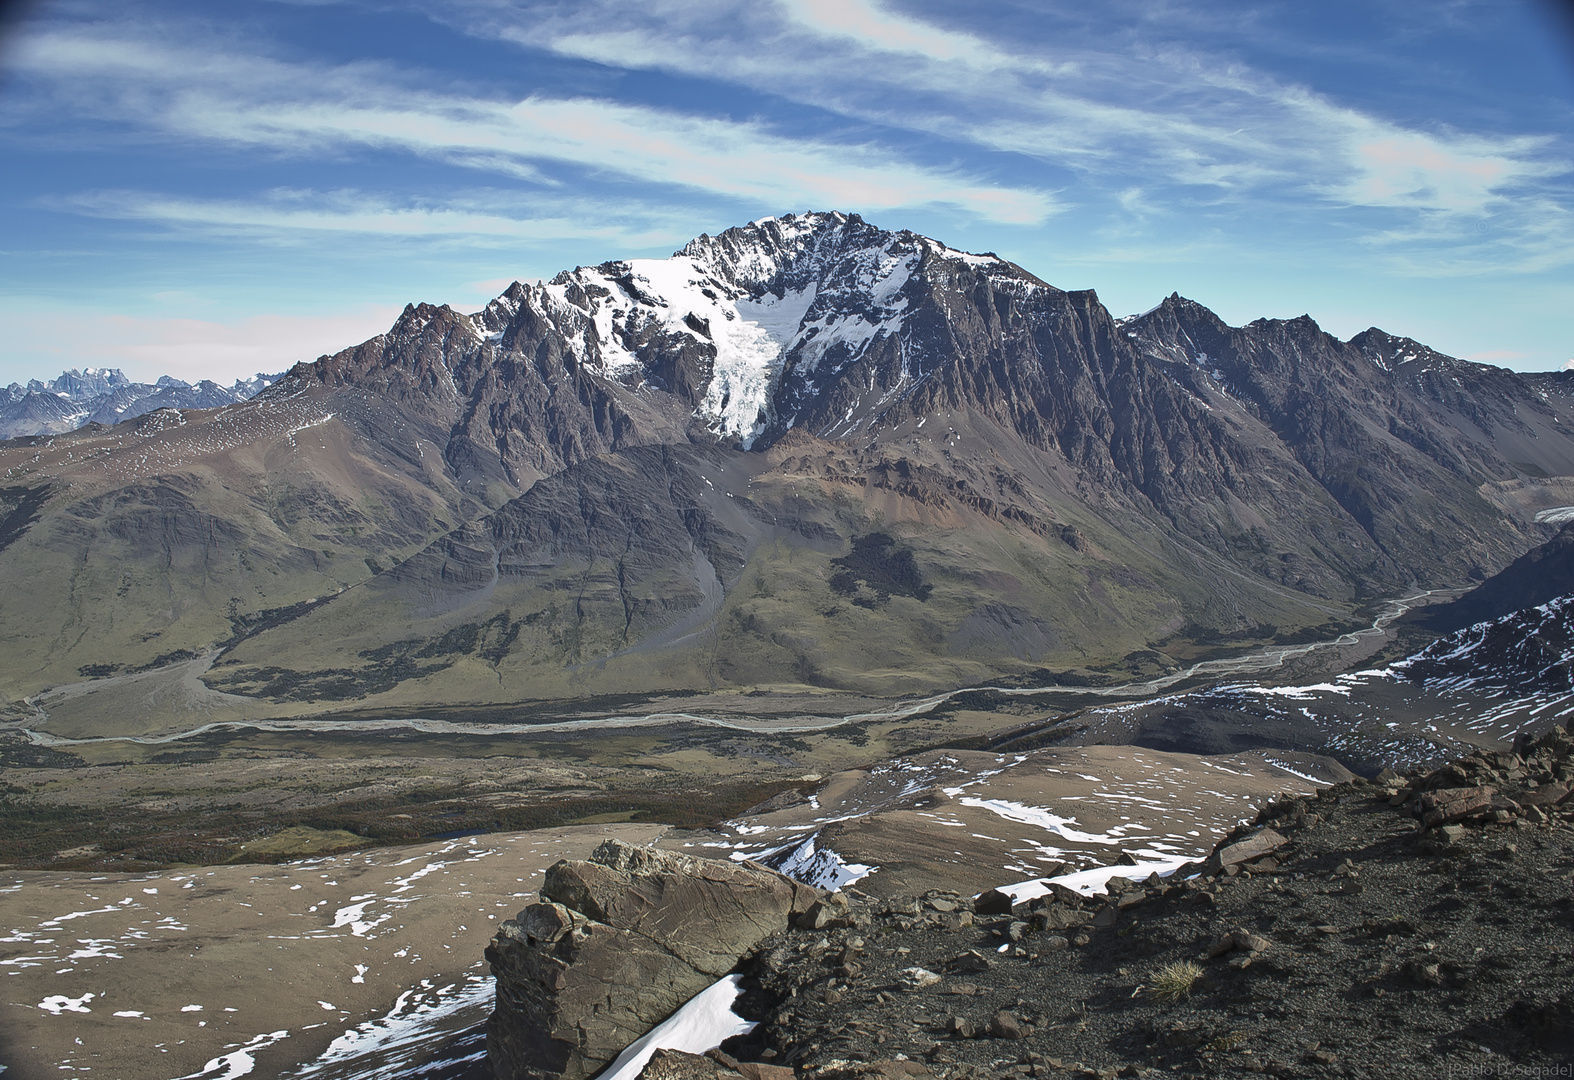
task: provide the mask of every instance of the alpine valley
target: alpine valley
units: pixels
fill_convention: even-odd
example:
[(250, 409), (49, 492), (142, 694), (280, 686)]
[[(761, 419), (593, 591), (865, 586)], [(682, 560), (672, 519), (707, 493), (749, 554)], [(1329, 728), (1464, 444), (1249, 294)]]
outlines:
[(1298, 641), (1368, 622), (1381, 601), (1415, 590), (1478, 582), (1552, 534), (1536, 514), (1574, 501), (1574, 374), (1524, 375), (1453, 359), (1374, 328), (1341, 343), (1306, 317), (1234, 327), (1177, 295), (1142, 316), (1114, 319), (1091, 292), (1062, 292), (1012, 264), (833, 212), (764, 220), (693, 241), (669, 259), (610, 263), (511, 288), (478, 313), (411, 305), (385, 335), (294, 369), (254, 398), (211, 411), (158, 410), (125, 424), (4, 443), (0, 634), (7, 697), (225, 649), (203, 681), (230, 696), (214, 713), (508, 703), (599, 694), (794, 687), (892, 698), (1001, 678), (1087, 681), (1166, 671), (1222, 644)]
[[(1356, 1031), (1341, 982), (1399, 916), (1345, 880), (1361, 858), (1396, 912), (1424, 874), (1451, 873), (1511, 831), (1538, 877), (1513, 932), (1556, 926), (1563, 957), (1574, 801), (1567, 803), (1574, 685), (1574, 372), (1525, 374), (1456, 359), (1375, 327), (1341, 341), (1306, 316), (1234, 327), (1179, 294), (1124, 319), (1005, 260), (832, 211), (770, 218), (693, 240), (668, 259), (610, 262), (511, 287), (478, 312), (411, 304), (383, 336), (232, 388), (141, 388), (100, 370), (10, 393), (22, 435), (0, 443), (0, 880), (6, 919), (0, 1066), (119, 1069), (131, 1077), (476, 1075), (498, 974), (492, 1061), (498, 1075), (590, 1075), (693, 989), (732, 969), (759, 1030), (718, 1057), (651, 1065), (716, 1078), (991, 1077), (1060, 1075), (1062, 1046), (1101, 1076), (1165, 1065), (1207, 1075), (1270, 1071), (1243, 1040), (1298, 1054), (1268, 1012), (1190, 1004), (1183, 1039), (1120, 965), (1186, 960), (1216, 908), (1241, 921), (1286, 899), (1280, 864), (1342, 881), (1316, 932), (1222, 927), (1216, 994), (1251, 994), (1245, 969), (1274, 942), (1322, 1039)], [(605, 931), (633, 941), (645, 903), (728, 908), (735, 889), (767, 900), (781, 926), (696, 932), (679, 911), (647, 957), (700, 956), (657, 995), (633, 995), (543, 1035), (530, 971)], [(1429, 1069), (1548, 1025), (1570, 1038), (1570, 1005), (1544, 994), (1513, 1015), (1471, 975), (1453, 1045), (1441, 1010), (1405, 1029)], [(1434, 990), (1457, 976), (1443, 932), (1361, 984), (1380, 996), (1414, 966)], [(1486, 971), (1491, 901), (1451, 906), (1463, 971)], [(991, 1016), (931, 1015), (916, 993), (988, 997)], [(553, 986), (552, 1010), (604, 976), (588, 960)], [(1364, 1043), (1345, 1058), (1378, 1077), (1387, 1049)], [(1318, 1042), (1284, 1076), (1340, 1060)], [(1086, 1020), (1093, 1006), (1123, 1018), (1108, 1041)]]

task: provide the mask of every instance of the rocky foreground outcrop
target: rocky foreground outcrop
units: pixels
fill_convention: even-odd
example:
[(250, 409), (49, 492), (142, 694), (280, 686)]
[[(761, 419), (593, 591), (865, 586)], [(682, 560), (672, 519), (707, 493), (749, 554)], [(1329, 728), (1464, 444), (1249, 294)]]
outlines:
[(811, 932), (798, 927), (766, 940), (746, 966), (739, 1012), (761, 1022), (752, 1034), (728, 1041), (708, 1062), (664, 1060), (660, 1080), (734, 1076), (749, 1061), (790, 1068), (803, 1080), (847, 1080), (904, 1075), (1007, 1080), (1023, 1077), (1225, 1076), (1432, 1077), (1447, 1075), (1532, 1075), (1524, 1070), (1574, 1067), (1574, 735), (1557, 728), (1508, 752), (1482, 751), (1442, 768), (1337, 784), (1308, 797), (1276, 801), (1224, 839), (1209, 859), (1166, 878), (1111, 882), (1107, 892), (1085, 897), (1063, 887), (1022, 905), (997, 892), (971, 899), (938, 891), (900, 901), (864, 896), (850, 887), (846, 908)]
[(994, 890), (977, 897), (935, 890), (895, 900), (847, 890), (825, 898), (761, 869), (608, 843), (587, 863), (558, 863), (536, 903), (503, 928), (488, 955), (499, 978), (498, 1010), (489, 1028), (489, 1057), (499, 1078), (586, 1077), (697, 990), (731, 969), (744, 975), (737, 1011), (758, 1026), (704, 1055), (658, 1052), (643, 1080), (953, 1080), (1180, 1075), (1389, 1078), (1450, 1075), (1563, 1075), (1574, 1059), (1574, 734), (1561, 726), (1503, 752), (1483, 750), (1441, 768), (1358, 779), (1273, 803), (1225, 837), (1209, 857), (1168, 877), (1116, 878), (1090, 897), (1056, 884), (1026, 903)]
[(502, 925), (486, 953), (497, 982), (496, 1006), (487, 1026), (488, 1061), (499, 1080), (580, 1080), (604, 1068), (626, 1047), (732, 968), (764, 939), (787, 928), (793, 916), (809, 914), (819, 899), (817, 891), (763, 867), (704, 859), (607, 840), (585, 861), (561, 861), (548, 870), (539, 900)]

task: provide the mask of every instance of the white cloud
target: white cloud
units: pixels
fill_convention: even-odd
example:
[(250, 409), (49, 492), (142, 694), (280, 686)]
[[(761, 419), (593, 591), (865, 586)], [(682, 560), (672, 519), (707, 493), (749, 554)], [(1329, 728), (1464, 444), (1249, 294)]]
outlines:
[(208, 199), (144, 192), (110, 191), (88, 192), (49, 200), (49, 205), (100, 217), (155, 222), (173, 229), (242, 235), (285, 243), (323, 233), (359, 234), (398, 239), (416, 239), (473, 247), (514, 247), (520, 243), (560, 240), (602, 240), (633, 249), (683, 243), (691, 236), (692, 223), (679, 213), (638, 203), (604, 203), (551, 197), (535, 198), (489, 193), (400, 202), (379, 194), (356, 191), (322, 192), (277, 188), (249, 199)]
[[(898, 12), (889, 0), (780, 0), (779, 5), (695, 4), (662, 0), (587, 0), (544, 14), (496, 3), (448, 5), (433, 17), (453, 17), (473, 33), (627, 69), (655, 69), (732, 82), (829, 112), (998, 151), (1029, 155), (1118, 192), (1140, 181), (1152, 208), (1164, 201), (1159, 187), (1210, 189), (1221, 197), (1277, 203), (1473, 214), (1526, 196), (1526, 184), (1568, 171), (1568, 163), (1548, 159), (1548, 139), (1414, 129), (1338, 103), (1321, 94), (1175, 42), (1147, 48), (1134, 30), (1101, 48), (1050, 40), (997, 41)], [(1170, 191), (1169, 210), (1186, 210), (1197, 195)]]
[(1003, 66), (1013, 62), (987, 43), (969, 34), (943, 30), (932, 25), (894, 13), (873, 0), (783, 0), (782, 6), (791, 19), (815, 33), (847, 38), (865, 47), (885, 51), (915, 54), (939, 61), (959, 61), (987, 69)]
[(1474, 215), (1511, 196), (1523, 193), (1532, 182), (1569, 172), (1570, 163), (1545, 156), (1552, 140), (1546, 137), (1508, 136), (1492, 138), (1451, 132), (1414, 130), (1334, 103), (1303, 88), (1263, 85), (1251, 88), (1279, 110), (1299, 132), (1304, 154), (1327, 154), (1330, 165), (1318, 174), (1330, 198), (1361, 206), (1402, 208)]
[[(386, 64), (311, 66), (253, 55), (234, 45), (120, 25), (59, 28), (32, 35), (16, 51), (15, 65), (50, 83), (53, 99), (162, 130), (166, 135), (322, 158), (354, 146), (396, 149), (551, 190), (564, 166), (586, 176), (718, 195), (753, 209), (952, 207), (979, 221), (1035, 225), (1066, 208), (1054, 192), (1086, 182), (1081, 198), (1122, 203), (1121, 192), (1140, 188), (1148, 222), (1218, 203), (1330, 211), (1365, 208), (1466, 220), (1494, 214), (1507, 244), (1496, 265), (1560, 257), (1507, 249), (1535, 244), (1530, 216), (1551, 198), (1535, 189), (1569, 167), (1550, 157), (1549, 139), (1412, 129), (1172, 42), (1146, 49), (1134, 35), (1108, 46), (997, 40), (901, 12), (893, 0), (778, 0), (774, 3), (599, 0), (549, 7), (460, 1), (431, 11), (475, 34), (625, 69), (659, 69), (745, 87), (825, 112), (815, 137), (789, 134), (770, 124), (596, 98), (531, 96), (512, 101), (431, 91)], [(134, 215), (232, 228), (468, 235), (530, 239), (601, 227), (605, 215), (518, 204), (507, 210), (451, 198), (432, 205), (288, 206), (271, 197), (245, 204), (143, 203)], [(1036, 184), (991, 182), (954, 165), (919, 164), (869, 132), (871, 124), (950, 140), (961, 159), (969, 147), (1032, 157), (1064, 172)], [(1401, 227), (1393, 218), (1363, 233), (1370, 243), (1401, 246), (1423, 231), (1439, 242), (1452, 227), (1434, 219)], [(838, 139), (835, 127), (863, 134)]]
[(533, 96), (517, 101), (464, 97), (409, 88), (383, 68), (358, 64), (326, 69), (243, 55), (215, 55), (210, 48), (176, 48), (125, 32), (59, 30), (35, 35), (19, 53), (18, 67), (52, 82), (56, 94), (116, 110), (120, 119), (143, 123), (180, 137), (309, 154), (340, 153), (346, 144), (395, 149), (538, 181), (543, 162), (557, 162), (609, 176), (686, 188), (773, 206), (828, 206), (878, 210), (902, 206), (949, 205), (986, 220), (1020, 224), (1039, 222), (1057, 210), (1051, 196), (1037, 190), (996, 185), (953, 169), (922, 165), (872, 142), (842, 142), (777, 134), (762, 122), (733, 120), (598, 99)]

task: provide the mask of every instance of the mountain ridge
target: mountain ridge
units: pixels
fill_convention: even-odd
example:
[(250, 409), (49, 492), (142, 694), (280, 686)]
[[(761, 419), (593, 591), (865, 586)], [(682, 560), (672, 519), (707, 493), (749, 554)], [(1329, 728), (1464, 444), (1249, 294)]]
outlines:
[[(417, 652), (499, 617), (522, 628), (498, 661), (467, 652), (438, 673), (397, 680), (398, 694), (508, 695), (770, 681), (901, 693), (1042, 668), (1095, 668), (1140, 655), (1162, 668), (1211, 635), (1238, 641), (1351, 618), (1357, 608), (1411, 586), (1455, 584), (1498, 570), (1551, 532), (1535, 518), (1574, 481), (1574, 384), (1457, 361), (1376, 329), (1342, 343), (1305, 317), (1232, 326), (1176, 294), (1145, 315), (1116, 320), (1090, 291), (1064, 292), (1011, 263), (838, 212), (770, 218), (693, 240), (669, 259), (614, 261), (511, 287), (476, 313), (412, 303), (384, 335), (295, 367), (249, 402), (142, 427), (134, 445), (119, 427), (49, 447), (0, 449), (8, 483), (56, 494), (0, 558), (38, 560), (32, 604), (56, 621), (68, 552), (109, 520), (80, 501), (118, 490), (113, 476), (139, 477), (120, 513), (191, 521), (156, 533), (123, 522), (113, 529), (151, 538), (121, 563), (206, 566), (194, 580), (150, 569), (146, 589), (178, 600), (125, 602), (117, 658), (72, 645), (71, 617), (24, 649), (38, 671), (135, 660), (225, 640), (228, 621), (322, 597), (341, 597), (237, 647), (214, 673), (228, 688), (257, 690), (275, 667), (304, 689), (316, 670), (373, 674), (402, 640)], [(926, 599), (833, 587), (834, 561), (876, 533), (915, 568)], [(290, 580), (247, 561), (246, 548), (289, 550)], [(73, 601), (100, 612), (118, 587), (106, 578)], [(529, 516), (545, 512), (578, 547), (539, 537)], [(663, 544), (636, 544), (628, 522), (647, 519)], [(187, 508), (155, 493), (171, 485), (203, 493)]]
[(133, 382), (118, 368), (91, 368), (71, 369), (48, 381), (32, 380), (25, 386), (15, 382), (0, 390), (0, 439), (58, 434), (93, 424), (113, 425), (164, 408), (214, 408), (247, 400), (280, 378), (282, 373), (239, 378), (229, 388), (205, 379), (194, 385), (164, 374), (152, 383)]

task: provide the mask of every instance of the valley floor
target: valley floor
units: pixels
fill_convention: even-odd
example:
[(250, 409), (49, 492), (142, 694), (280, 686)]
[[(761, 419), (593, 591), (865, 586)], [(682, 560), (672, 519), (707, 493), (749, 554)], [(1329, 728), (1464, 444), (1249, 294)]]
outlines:
[(486, 835), (273, 865), (217, 866), (135, 874), (9, 872), (0, 880), (0, 1064), (14, 1077), (90, 1075), (122, 1080), (256, 1076), (326, 1077), (384, 1075), (485, 1020), (493, 986), (481, 952), (499, 924), (527, 902), (546, 867), (563, 858), (583, 858), (608, 836), (648, 844), (663, 828), (623, 824)]
[[(718, 857), (757, 858), (828, 887), (852, 884), (875, 901), (940, 888), (960, 893), (1118, 864), (1161, 870), (1207, 853), (1219, 837), (1277, 795), (1325, 790), (1352, 774), (1317, 749), (1337, 744), (1434, 762), (1479, 746), (1499, 748), (1524, 724), (1543, 727), (1570, 710), (1566, 694), (1511, 695), (1485, 725), (1451, 721), (1477, 701), (1407, 691), (1390, 677), (1329, 678), (1317, 665), (1342, 665), (1382, 644), (1374, 634), (1314, 655), (1245, 658), (1216, 677), (1267, 665), (1285, 686), (1232, 682), (1190, 690), (1172, 683), (1122, 697), (1093, 688), (979, 688), (902, 704), (796, 691), (561, 703), (516, 716), (459, 708), (431, 718), (342, 714), (317, 726), (220, 725), (180, 738), (88, 734), (116, 695), (76, 688), (47, 702), (56, 715), (12, 717), (0, 740), (0, 1063), (17, 1075), (107, 1074), (126, 1080), (229, 1080), (244, 1075), (343, 1079), (406, 1074), (417, 1060), (474, 1058), (491, 987), (481, 953), (497, 924), (529, 902), (543, 869), (612, 835)], [(1154, 731), (1219, 748), (1155, 747)], [(157, 700), (158, 679), (113, 684)], [(161, 677), (186, 685), (191, 672), (174, 668)]]

